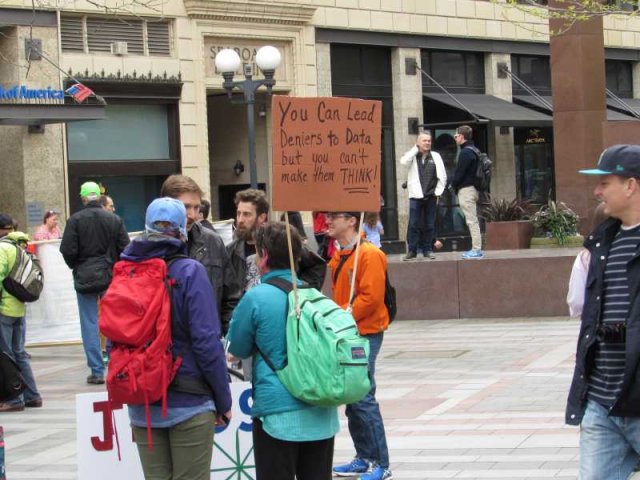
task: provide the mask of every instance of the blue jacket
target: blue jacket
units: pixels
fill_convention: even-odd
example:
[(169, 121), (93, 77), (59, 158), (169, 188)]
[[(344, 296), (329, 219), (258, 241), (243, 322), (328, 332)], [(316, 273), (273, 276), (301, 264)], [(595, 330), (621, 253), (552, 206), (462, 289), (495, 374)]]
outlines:
[(456, 193), (461, 189), (470, 186), (475, 186), (476, 180), (476, 173), (478, 158), (474, 151), (470, 148), (475, 146), (473, 140), (468, 140), (461, 145), (461, 149), (459, 153), (457, 167), (452, 181), (452, 185)]
[(286, 319), (288, 299), (286, 294), (277, 287), (263, 283), (270, 278), (278, 277), (291, 281), (291, 276), (289, 270), (275, 270), (262, 275), (260, 284), (247, 291), (239, 303), (234, 312), (227, 337), (230, 352), (237, 357), (244, 358), (254, 355), (253, 372), (253, 396), (252, 417), (260, 417), (271, 414), (310, 408), (313, 406), (293, 398), (281, 383), (274, 372), (265, 362), (258, 350), (266, 355), (277, 369), (283, 368), (286, 358)]
[[(224, 413), (230, 410), (232, 402), (229, 388), (224, 349), (220, 340), (220, 323), (216, 301), (213, 290), (203, 266), (192, 258), (176, 259), (169, 267), (169, 276), (176, 281), (172, 290), (172, 338), (174, 355), (184, 357), (177, 375), (186, 375), (204, 380), (212, 390), (212, 395), (217, 412)], [(187, 256), (187, 248), (185, 242), (160, 235), (144, 235), (132, 241), (120, 257), (124, 260), (139, 261), (150, 258), (167, 258), (179, 255)], [(170, 389), (168, 395), (168, 407), (182, 407), (198, 405), (208, 400), (208, 396), (177, 392)]]

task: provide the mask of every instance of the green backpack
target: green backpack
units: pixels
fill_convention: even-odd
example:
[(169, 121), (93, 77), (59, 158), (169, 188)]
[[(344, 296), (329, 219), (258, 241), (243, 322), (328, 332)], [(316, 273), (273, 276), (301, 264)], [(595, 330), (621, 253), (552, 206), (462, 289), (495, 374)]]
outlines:
[(315, 406), (330, 407), (358, 402), (371, 390), (368, 368), (369, 344), (368, 339), (359, 335), (355, 322), (351, 314), (341, 308), (332, 300), (314, 288), (303, 286), (297, 288), (300, 316), (296, 315), (295, 302), (292, 284), (288, 281), (281, 278), (273, 278), (264, 282), (283, 290), (288, 296), (288, 308), (286, 328), (287, 358), (285, 366), (278, 371), (269, 359), (261, 352), (263, 358), (292, 396)]

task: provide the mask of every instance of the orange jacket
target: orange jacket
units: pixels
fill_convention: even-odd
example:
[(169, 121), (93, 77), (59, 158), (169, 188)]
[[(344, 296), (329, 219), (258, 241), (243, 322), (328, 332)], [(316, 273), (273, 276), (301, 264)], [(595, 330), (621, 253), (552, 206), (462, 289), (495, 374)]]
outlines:
[[(388, 312), (384, 304), (385, 280), (387, 261), (385, 254), (371, 243), (363, 241), (360, 246), (355, 285), (355, 297), (352, 307), (352, 313), (361, 335), (380, 333), (388, 328), (389, 321)], [(352, 248), (347, 250), (337, 250), (329, 262), (332, 282), (333, 298), (336, 303), (345, 309), (348, 304), (349, 296), (355, 260)], [(348, 256), (336, 279), (335, 274), (341, 257)]]

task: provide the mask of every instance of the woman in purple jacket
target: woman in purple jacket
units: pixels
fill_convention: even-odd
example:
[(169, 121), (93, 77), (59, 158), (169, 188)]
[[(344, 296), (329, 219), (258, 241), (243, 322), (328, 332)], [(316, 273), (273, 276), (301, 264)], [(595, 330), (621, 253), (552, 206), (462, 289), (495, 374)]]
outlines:
[(144, 405), (129, 405), (129, 415), (146, 480), (209, 480), (215, 426), (227, 423), (231, 417), (231, 399), (224, 350), (220, 340), (220, 322), (214, 293), (204, 268), (200, 263), (187, 257), (186, 211), (182, 202), (167, 197), (154, 200), (147, 209), (144, 234), (132, 242), (121, 255), (122, 259), (138, 261), (150, 258), (174, 259), (168, 267), (169, 275), (175, 282), (172, 288), (172, 338), (174, 355), (181, 356), (183, 360), (175, 382), (168, 391), (167, 415), (163, 417), (160, 403), (152, 404), (150, 409), (153, 449), (148, 449), (145, 409)]

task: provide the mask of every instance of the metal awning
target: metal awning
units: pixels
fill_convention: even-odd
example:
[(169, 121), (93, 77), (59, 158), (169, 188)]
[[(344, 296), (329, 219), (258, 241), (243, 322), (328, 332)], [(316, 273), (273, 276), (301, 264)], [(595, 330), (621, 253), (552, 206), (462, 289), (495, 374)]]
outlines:
[(491, 95), (481, 94), (455, 94), (454, 96), (458, 101), (457, 103), (450, 95), (443, 93), (424, 93), (423, 96), (428, 99), (436, 101), (450, 107), (454, 108), (468, 115), (464, 107), (481, 119), (488, 121), (494, 126), (524, 127), (535, 126), (548, 126), (552, 124), (552, 117), (547, 114), (535, 111)]
[(621, 102), (613, 98), (607, 97), (607, 106), (612, 109), (619, 111), (625, 115), (632, 116), (632, 118), (637, 119), (632, 113), (627, 110), (627, 105), (636, 112), (640, 113), (640, 99), (632, 98), (620, 98)]
[(4, 104), (0, 103), (0, 125), (38, 125), (70, 122), (74, 121), (97, 120), (106, 119), (105, 104), (15, 104), (17, 103)]
[[(513, 97), (515, 102), (524, 105), (541, 110), (547, 113), (552, 113), (537, 97), (530, 95), (518, 95)], [(607, 111), (607, 120), (616, 121), (621, 121), (638, 120), (630, 115), (626, 115), (615, 110), (608, 108)], [(553, 106), (553, 96), (541, 96), (541, 98)], [(614, 101), (608, 98), (607, 103), (611, 106), (610, 102)], [(629, 99), (623, 99), (626, 101)]]

